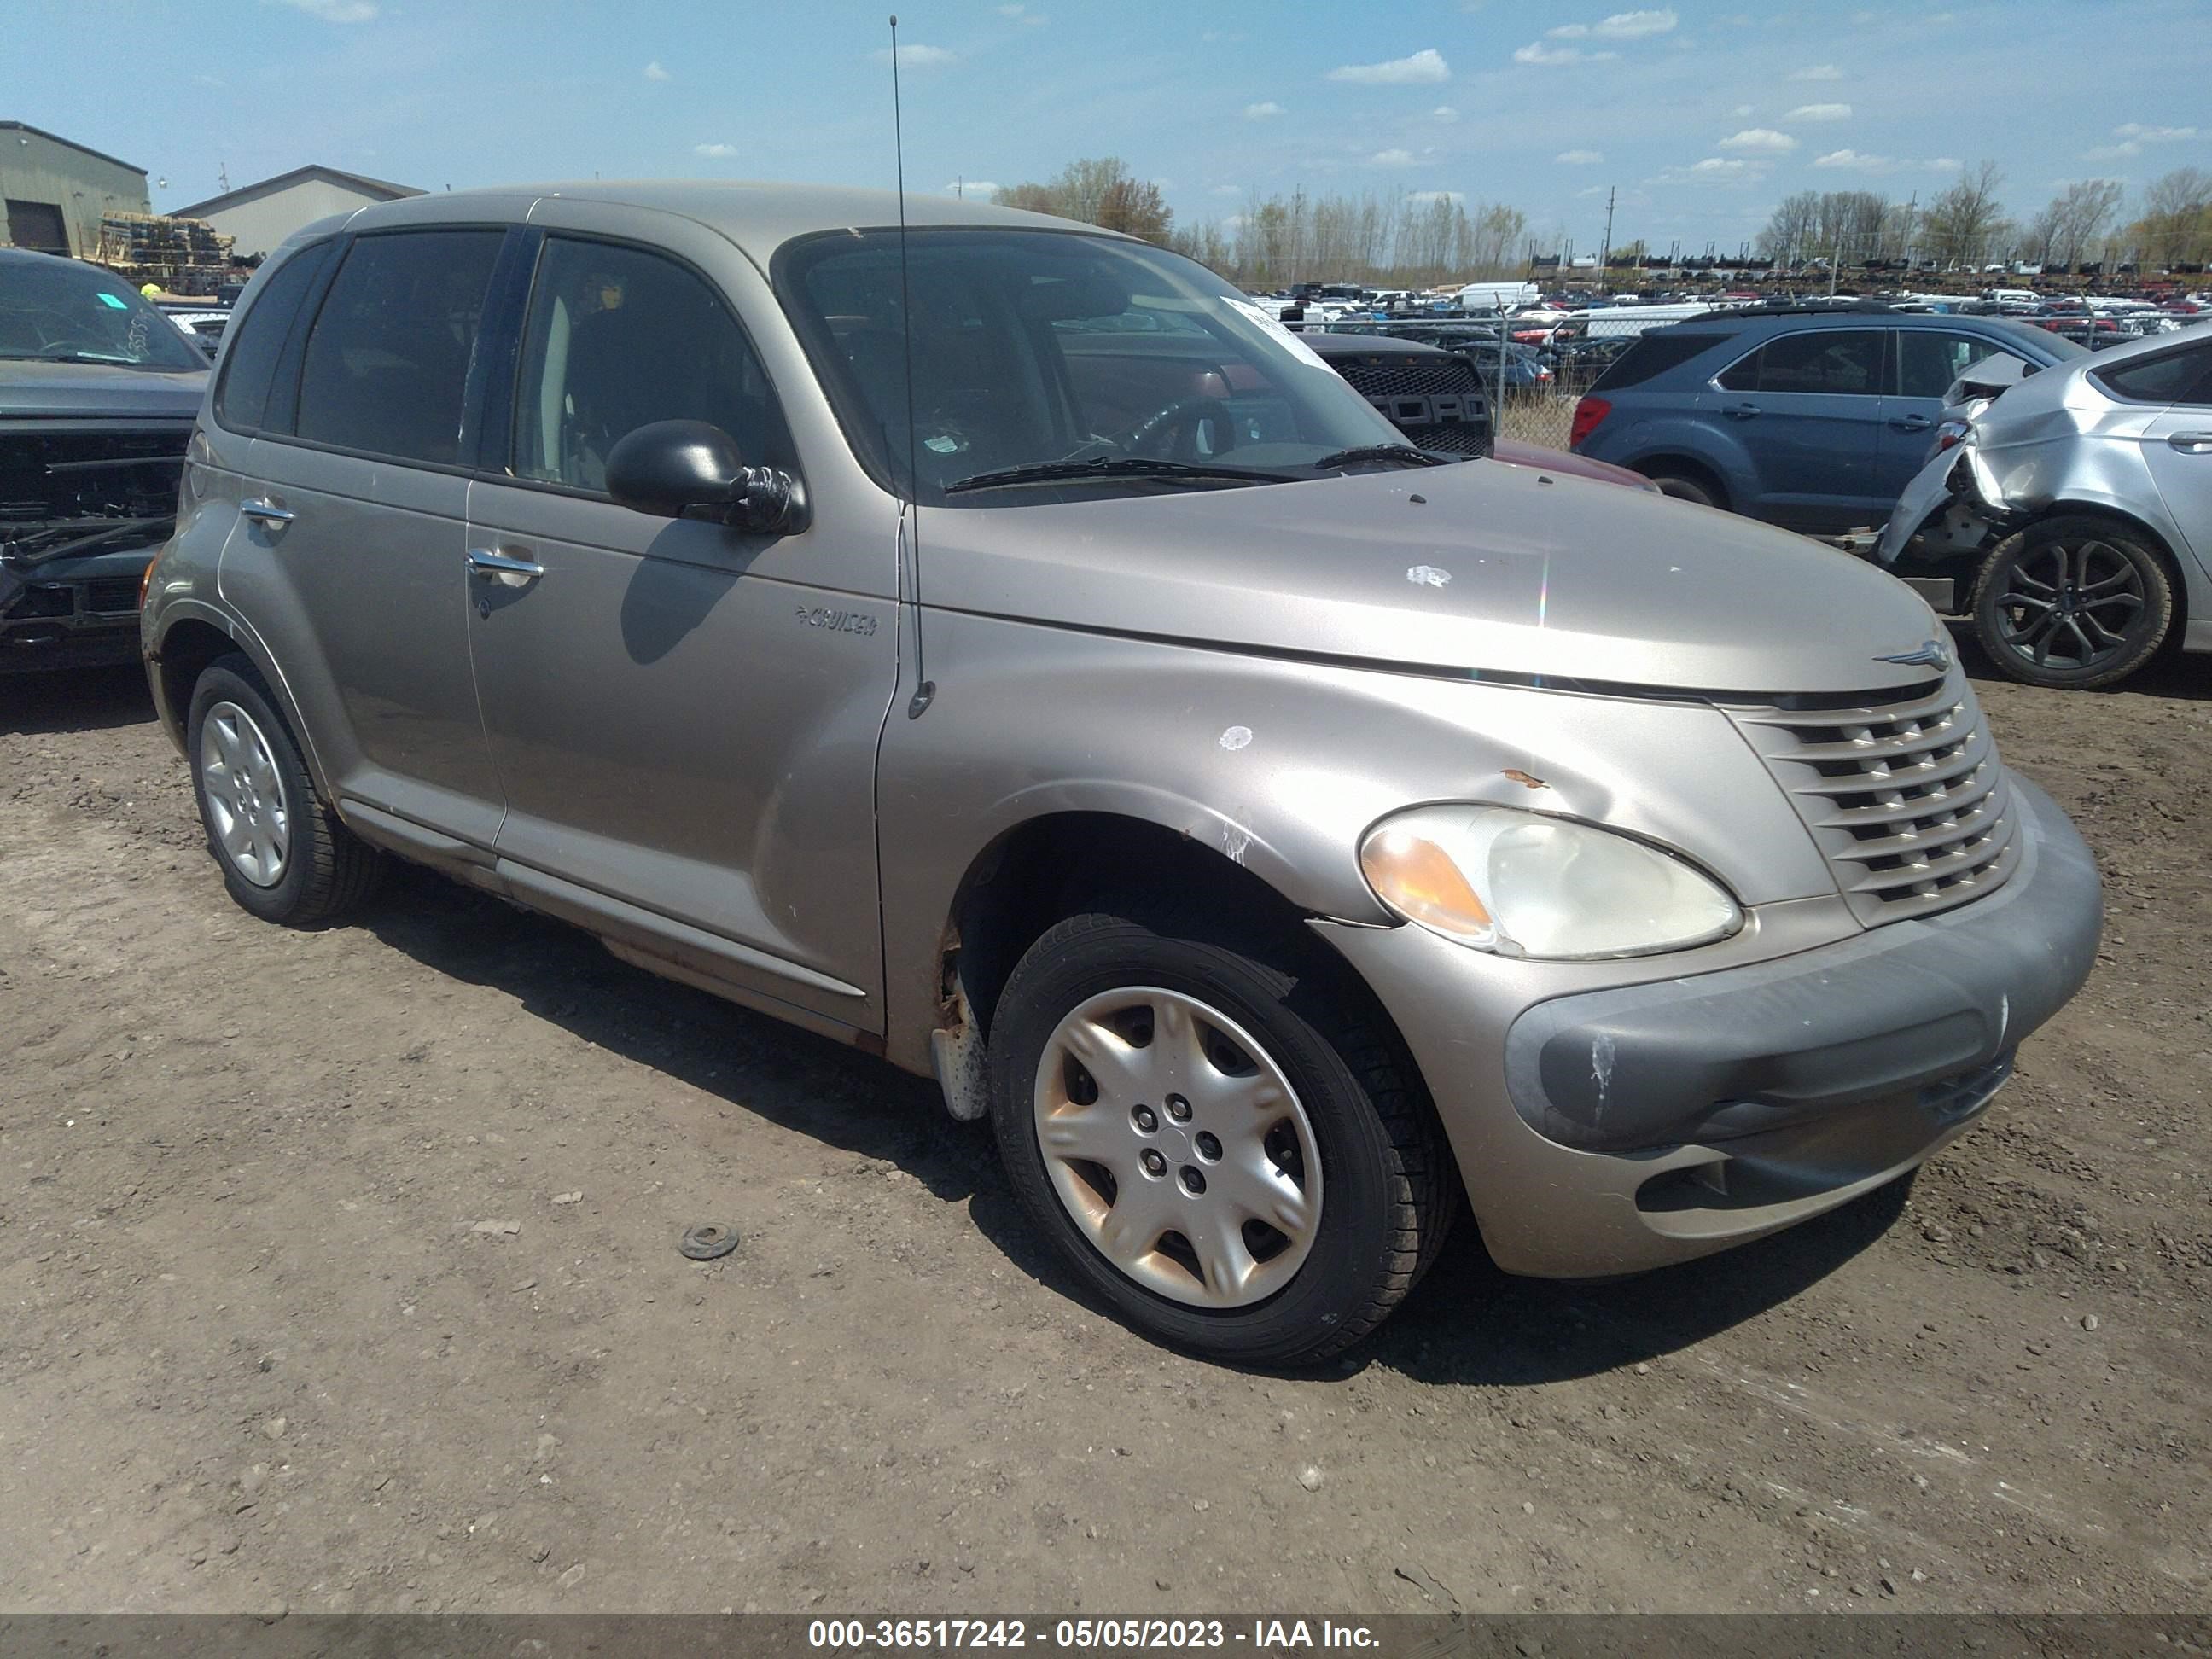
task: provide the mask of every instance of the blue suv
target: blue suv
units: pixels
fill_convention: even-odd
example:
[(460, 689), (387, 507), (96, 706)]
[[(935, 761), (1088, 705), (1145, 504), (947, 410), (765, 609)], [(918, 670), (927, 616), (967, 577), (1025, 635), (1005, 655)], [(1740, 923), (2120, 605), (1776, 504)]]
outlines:
[(1570, 446), (1578, 453), (1643, 472), (1667, 493), (1804, 532), (1824, 532), (1881, 525), (1927, 458), (1947, 388), (1978, 360), (2006, 352), (2039, 368), (2079, 356), (2082, 348), (2033, 325), (2005, 319), (1858, 308), (1775, 307), (1713, 313), (1647, 332), (1605, 372), (1575, 409)]

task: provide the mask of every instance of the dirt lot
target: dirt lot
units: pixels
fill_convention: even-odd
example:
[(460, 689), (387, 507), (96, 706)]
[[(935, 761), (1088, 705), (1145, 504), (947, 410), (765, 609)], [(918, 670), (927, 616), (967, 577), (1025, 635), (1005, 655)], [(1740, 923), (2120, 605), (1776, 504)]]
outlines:
[[(580, 935), (420, 875), (395, 881), (360, 926), (304, 935), (260, 926), (229, 904), (198, 842), (182, 771), (131, 674), (0, 687), (0, 1608), (32, 1609), (1274, 1610), (1887, 1608), (2203, 1611), (2212, 1600), (2212, 1364), (2207, 949), (2212, 936), (2212, 670), (2197, 659), (2112, 696), (1981, 687), (2008, 755), (2078, 817), (2109, 882), (2107, 951), (2087, 993), (2034, 1041), (1989, 1120), (1920, 1177), (1795, 1233), (1692, 1267), (1601, 1289), (1507, 1280), (1489, 1267), (1469, 1228), (1380, 1340), (1323, 1376), (1244, 1376), (1162, 1353), (1081, 1303), (1016, 1215), (984, 1133), (945, 1121), (927, 1085), (617, 964)], [(677, 1236), (700, 1220), (735, 1222), (744, 1246), (711, 1267), (681, 1259)]]

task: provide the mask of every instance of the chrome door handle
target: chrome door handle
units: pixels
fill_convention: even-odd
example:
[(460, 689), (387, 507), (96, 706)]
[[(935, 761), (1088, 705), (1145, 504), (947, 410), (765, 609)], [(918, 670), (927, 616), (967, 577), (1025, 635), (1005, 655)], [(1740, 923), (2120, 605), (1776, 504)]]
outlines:
[(295, 515), (266, 498), (256, 498), (242, 501), (239, 509), (243, 516), (267, 524), (278, 526), (289, 524), (294, 520)]
[(486, 549), (470, 549), (466, 555), (466, 563), (479, 578), (489, 580), (504, 575), (530, 579), (545, 574), (544, 566), (527, 559)]
[(1917, 415), (1899, 418), (1889, 422), (1893, 429), (1905, 433), (1916, 433), (1928, 431), (1933, 424), (1927, 417)]
[(1741, 420), (1753, 418), (1761, 413), (1759, 407), (1750, 404), (1742, 404), (1725, 408), (1723, 412), (1729, 418)]
[(2185, 453), (2212, 454), (2212, 432), (2178, 432), (2169, 435), (2168, 441), (2170, 447)]

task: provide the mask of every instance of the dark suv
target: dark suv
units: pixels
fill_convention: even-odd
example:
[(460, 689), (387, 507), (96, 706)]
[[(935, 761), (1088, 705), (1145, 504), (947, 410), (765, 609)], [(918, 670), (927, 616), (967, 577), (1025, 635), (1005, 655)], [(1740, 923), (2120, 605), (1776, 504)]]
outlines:
[(44, 253), (0, 247), (0, 673), (129, 662), (137, 655), (141, 577), (174, 522), (187, 441), (208, 380), (208, 359), (123, 279), (99, 267)]
[(1575, 410), (1570, 445), (1579, 453), (1645, 473), (1669, 494), (1803, 531), (1830, 532), (1881, 524), (1926, 459), (1946, 390), (1973, 362), (2002, 351), (2039, 368), (2078, 356), (2083, 349), (2043, 329), (1999, 318), (1860, 309), (1776, 309), (1716, 313), (1647, 332), (1597, 380)]

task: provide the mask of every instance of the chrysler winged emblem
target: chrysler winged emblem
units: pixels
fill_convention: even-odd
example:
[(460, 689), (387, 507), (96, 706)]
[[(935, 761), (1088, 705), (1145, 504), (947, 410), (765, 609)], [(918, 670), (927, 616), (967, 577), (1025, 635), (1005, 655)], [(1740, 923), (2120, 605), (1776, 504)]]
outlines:
[(1877, 656), (1874, 660), (1907, 665), (1927, 665), (1947, 673), (1953, 665), (1953, 658), (1948, 645), (1940, 639), (1929, 639), (1914, 649), (1897, 653)]

